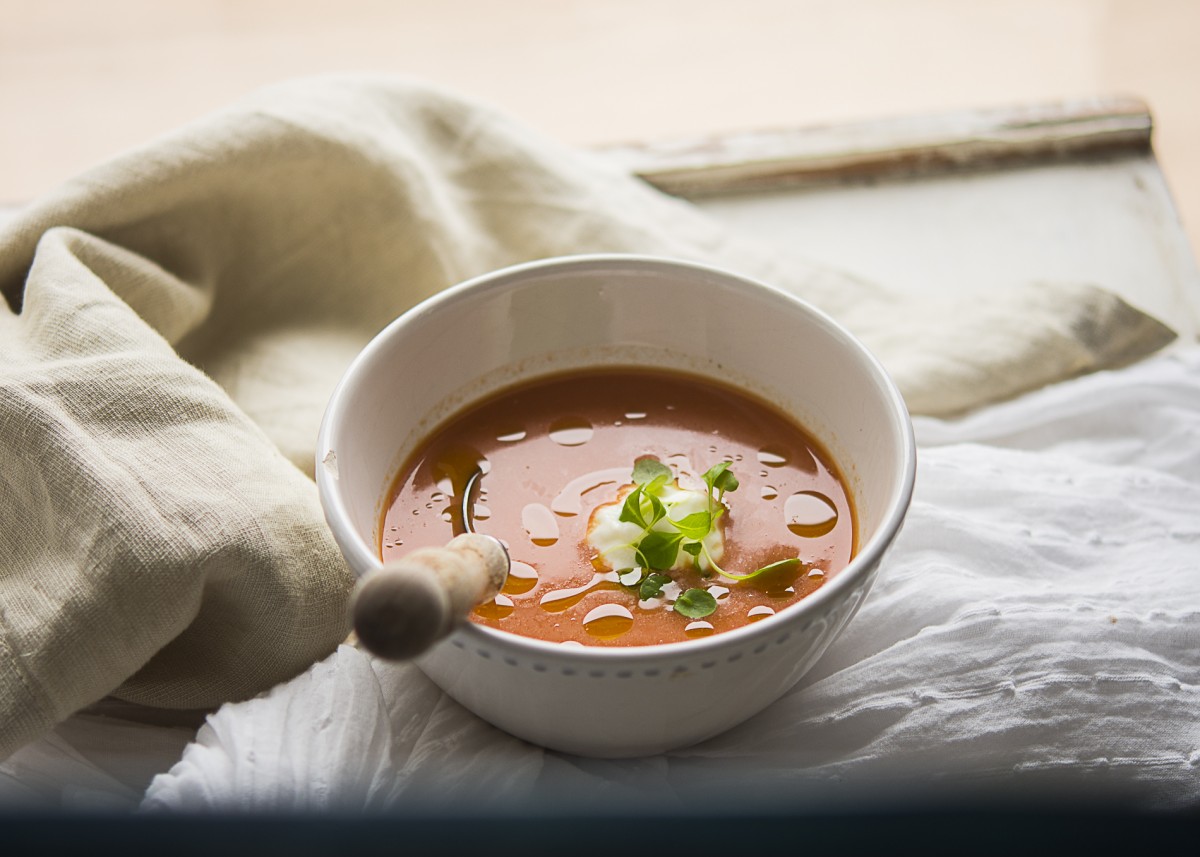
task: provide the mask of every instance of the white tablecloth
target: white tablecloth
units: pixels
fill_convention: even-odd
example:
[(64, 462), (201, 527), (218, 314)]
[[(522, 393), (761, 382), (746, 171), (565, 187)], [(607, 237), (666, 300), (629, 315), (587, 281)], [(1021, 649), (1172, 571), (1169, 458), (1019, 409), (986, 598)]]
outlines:
[[(619, 762), (578, 759), (535, 748), (498, 731), (455, 704), (413, 667), (383, 664), (346, 645), (305, 674), (250, 702), (227, 705), (211, 717), (171, 770), (155, 778), (144, 796), (144, 809), (391, 809), (431, 800), (522, 801), (538, 794), (579, 797), (653, 795), (659, 807), (687, 800), (689, 794), (747, 782), (778, 795), (820, 784), (881, 789), (916, 783), (973, 783), (1014, 793), (1051, 782), (1069, 794), (1119, 796), (1130, 806), (1169, 808), (1200, 805), (1200, 364), (1200, 348), (1189, 345), (1131, 367), (1060, 384), (955, 421), (917, 419), (920, 459), (916, 495), (906, 526), (866, 604), (841, 638), (793, 691), (751, 721), (706, 743), (660, 757)], [(43, 752), (56, 735), (21, 753)]]

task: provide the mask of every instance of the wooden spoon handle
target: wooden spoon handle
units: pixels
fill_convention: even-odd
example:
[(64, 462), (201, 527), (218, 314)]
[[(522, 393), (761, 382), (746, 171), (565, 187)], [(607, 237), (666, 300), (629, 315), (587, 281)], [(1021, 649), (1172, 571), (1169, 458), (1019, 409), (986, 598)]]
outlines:
[(510, 564), (507, 552), (497, 539), (488, 536), (468, 533), (455, 537), (445, 547), (419, 549), (365, 577), (358, 583), (351, 605), (353, 625), (360, 642), (373, 653), (386, 659), (401, 660), (415, 657), (446, 635), (479, 604), (496, 594), (504, 583)]

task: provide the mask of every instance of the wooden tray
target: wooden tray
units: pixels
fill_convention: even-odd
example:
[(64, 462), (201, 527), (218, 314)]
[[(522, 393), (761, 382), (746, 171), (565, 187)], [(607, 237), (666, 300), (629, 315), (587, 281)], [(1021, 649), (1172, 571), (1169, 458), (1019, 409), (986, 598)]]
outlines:
[(1200, 273), (1152, 148), (1152, 116), (1137, 99), (1112, 97), (1016, 107), (886, 119), (854, 124), (772, 130), (605, 147), (595, 150), (665, 191), (688, 198), (717, 217), (786, 250), (904, 290), (989, 291), (1028, 281), (1074, 281), (1102, 285), (1172, 325), (1186, 341), (1200, 334)]

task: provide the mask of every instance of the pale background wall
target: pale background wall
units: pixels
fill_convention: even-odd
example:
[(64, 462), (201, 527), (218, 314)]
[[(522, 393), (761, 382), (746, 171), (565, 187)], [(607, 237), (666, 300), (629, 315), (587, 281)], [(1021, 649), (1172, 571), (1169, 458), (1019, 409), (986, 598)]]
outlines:
[(209, 111), (262, 84), (319, 71), (383, 70), (425, 77), (493, 102), (550, 135), (580, 145), (792, 125), (1110, 93), (1140, 95), (1157, 117), (1155, 145), (1195, 248), (1200, 238), (1200, 0), (488, 0), (134, 0), (0, 0), (0, 205), (26, 201), (90, 164)]

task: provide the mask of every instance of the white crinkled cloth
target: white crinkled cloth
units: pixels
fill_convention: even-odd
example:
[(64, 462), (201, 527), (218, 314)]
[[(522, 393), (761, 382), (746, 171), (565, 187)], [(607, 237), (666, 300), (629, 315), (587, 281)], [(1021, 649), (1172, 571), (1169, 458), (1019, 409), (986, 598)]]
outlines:
[(539, 792), (586, 795), (654, 793), (661, 806), (682, 794), (747, 772), (766, 789), (817, 782), (877, 784), (898, 776), (928, 781), (960, 777), (1016, 790), (1053, 779), (1068, 789), (1118, 791), (1139, 806), (1169, 808), (1200, 805), (1200, 363), (1200, 348), (1190, 346), (1126, 369), (1066, 382), (955, 421), (917, 420), (921, 449), (917, 492), (908, 521), (875, 589), (850, 627), (799, 686), (756, 718), (702, 745), (650, 759), (614, 763), (566, 757), (524, 744), (487, 725), (447, 698), (414, 668), (385, 665), (345, 645), (304, 675), (254, 700), (226, 706), (212, 717), (177, 765), (153, 781), (143, 801), (145, 809), (385, 809), (433, 796), (498, 795), (517, 800)]

